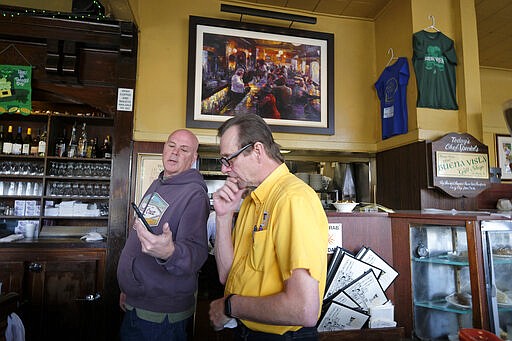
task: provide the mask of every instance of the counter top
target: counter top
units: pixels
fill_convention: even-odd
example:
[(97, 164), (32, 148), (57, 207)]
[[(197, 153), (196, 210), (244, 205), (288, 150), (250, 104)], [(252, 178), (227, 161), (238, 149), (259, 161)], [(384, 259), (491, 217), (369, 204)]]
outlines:
[(355, 211), (351, 212), (338, 212), (334, 210), (326, 210), (325, 212), (328, 217), (346, 216), (355, 217), (373, 217), (377, 216), (380, 217), (384, 216), (388, 216), (388, 213), (384, 212), (359, 212)]
[(26, 238), (22, 239), (12, 242), (0, 243), (0, 248), (15, 248), (19, 247), (28, 248), (106, 248), (107, 244), (105, 240), (102, 241), (88, 242), (81, 240), (78, 238), (47, 238), (41, 237), (32, 239)]

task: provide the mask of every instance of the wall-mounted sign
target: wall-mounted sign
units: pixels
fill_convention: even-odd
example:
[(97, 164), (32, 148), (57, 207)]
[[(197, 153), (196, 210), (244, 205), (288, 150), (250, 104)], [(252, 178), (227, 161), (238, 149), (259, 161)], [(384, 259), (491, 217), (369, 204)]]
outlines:
[(119, 111), (132, 111), (133, 109), (133, 97), (134, 91), (133, 89), (125, 88), (118, 88), (117, 109)]
[(480, 142), (472, 136), (467, 134), (450, 133), (431, 143), (432, 148), (433, 182), (434, 186), (454, 197), (474, 197), (490, 186), (489, 177), (489, 166), (488, 147)]
[(20, 113), (24, 115), (30, 115), (32, 107), (31, 94), (31, 77), (32, 67), (30, 66), (14, 65), (0, 65), (0, 114), (7, 113)]

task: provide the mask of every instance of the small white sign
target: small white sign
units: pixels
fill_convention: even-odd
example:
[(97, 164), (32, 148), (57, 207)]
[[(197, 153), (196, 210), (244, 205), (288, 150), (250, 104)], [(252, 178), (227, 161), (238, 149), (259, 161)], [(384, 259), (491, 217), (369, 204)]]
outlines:
[(120, 111), (132, 111), (133, 105), (133, 89), (125, 88), (118, 88), (117, 110)]
[(336, 248), (337, 247), (342, 247), (342, 223), (329, 223), (328, 226), (328, 248), (327, 252), (328, 254), (332, 254)]

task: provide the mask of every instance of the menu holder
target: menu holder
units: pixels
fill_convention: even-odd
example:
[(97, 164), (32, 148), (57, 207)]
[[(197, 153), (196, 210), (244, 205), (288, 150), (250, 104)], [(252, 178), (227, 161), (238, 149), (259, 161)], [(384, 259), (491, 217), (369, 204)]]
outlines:
[[(340, 247), (335, 249), (328, 265), (326, 287), (318, 331), (332, 331), (363, 328), (369, 318), (371, 325), (372, 313), (381, 310), (389, 311), (389, 306), (393, 306), (386, 295), (385, 291), (398, 276), (398, 272), (370, 248), (364, 246), (354, 255)], [(391, 314), (386, 315), (386, 320), (382, 322), (377, 314), (373, 326), (381, 326), (384, 322), (386, 326), (396, 325)]]

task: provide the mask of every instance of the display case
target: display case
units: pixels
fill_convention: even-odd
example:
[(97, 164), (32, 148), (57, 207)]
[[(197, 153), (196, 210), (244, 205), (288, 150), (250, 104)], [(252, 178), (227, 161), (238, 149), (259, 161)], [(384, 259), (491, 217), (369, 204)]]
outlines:
[(504, 340), (509, 340), (512, 336), (512, 220), (508, 221), (483, 221), (481, 230), (483, 243), (483, 250), (485, 265), (485, 275), (487, 296), (490, 324), (490, 330), (500, 337)]
[(467, 237), (465, 225), (446, 226), (423, 224), (411, 224), (409, 230), (410, 238), (413, 310), (413, 327), (415, 337), (420, 340), (428, 340), (445, 338), (457, 335), (459, 328), (472, 328), (471, 291), (470, 269), (468, 260)]
[[(493, 316), (488, 304), (486, 288), (489, 281), (484, 278), (486, 263), (484, 252), (485, 239), (481, 238), (481, 230), (487, 224), (506, 221), (506, 217), (483, 212), (467, 212), (434, 210), (435, 212), (426, 210), (414, 212), (399, 212), (390, 214), (392, 223), (393, 253), (394, 267), (401, 274), (395, 283), (396, 315), (397, 324), (405, 326), (406, 336), (416, 340), (450, 340), (456, 338), (461, 328), (491, 329), (490, 322)], [(498, 307), (500, 311), (505, 311), (507, 307)]]

